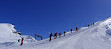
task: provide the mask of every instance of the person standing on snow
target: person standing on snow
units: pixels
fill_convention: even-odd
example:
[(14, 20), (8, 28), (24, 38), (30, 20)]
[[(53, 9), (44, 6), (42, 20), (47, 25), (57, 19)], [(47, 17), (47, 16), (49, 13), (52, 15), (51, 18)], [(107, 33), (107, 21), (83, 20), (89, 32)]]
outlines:
[(76, 26), (76, 30), (78, 33), (78, 28)]
[(71, 34), (73, 30), (71, 28)]
[(49, 41), (51, 41), (52, 33), (51, 33), (49, 37)]
[(54, 39), (58, 38), (57, 37), (57, 32), (54, 34), (55, 38)]
[(23, 43), (24, 38), (22, 38), (20, 46), (24, 44)]
[(20, 39), (18, 39), (18, 42), (20, 42)]
[(64, 30), (64, 35), (65, 37), (65, 33), (66, 33)]
[(36, 38), (36, 33), (35, 35), (35, 40)]
[(61, 37), (61, 33), (59, 33), (59, 39)]
[(88, 28), (90, 26), (88, 23)]
[(94, 23), (93, 24), (94, 26)]

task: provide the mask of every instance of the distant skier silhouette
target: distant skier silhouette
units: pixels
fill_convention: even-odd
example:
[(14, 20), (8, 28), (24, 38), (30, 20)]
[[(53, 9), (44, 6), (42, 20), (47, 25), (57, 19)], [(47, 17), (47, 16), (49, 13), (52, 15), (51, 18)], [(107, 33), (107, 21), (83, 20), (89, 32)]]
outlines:
[(64, 37), (66, 33), (64, 30)]
[(61, 37), (61, 33), (59, 33), (59, 39)]
[(94, 26), (94, 23), (93, 24)]
[(49, 41), (51, 41), (52, 36), (52, 32), (49, 37)]
[(24, 38), (22, 38), (20, 46), (23, 45)]
[(35, 35), (35, 40), (36, 38), (36, 33)]
[(88, 28), (90, 26), (88, 23)]
[(18, 42), (20, 42), (20, 39), (18, 39)]
[(71, 29), (71, 34), (73, 30), (74, 29)]
[(78, 28), (76, 26), (76, 30), (78, 33)]
[(54, 39), (58, 38), (57, 37), (57, 32), (53, 35), (55, 36)]

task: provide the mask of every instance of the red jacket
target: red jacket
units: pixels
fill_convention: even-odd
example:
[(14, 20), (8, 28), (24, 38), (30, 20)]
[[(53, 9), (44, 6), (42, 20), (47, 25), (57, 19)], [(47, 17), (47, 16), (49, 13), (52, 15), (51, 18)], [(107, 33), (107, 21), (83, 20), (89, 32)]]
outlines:
[(24, 41), (23, 37), (21, 41), (23, 44), (23, 39)]

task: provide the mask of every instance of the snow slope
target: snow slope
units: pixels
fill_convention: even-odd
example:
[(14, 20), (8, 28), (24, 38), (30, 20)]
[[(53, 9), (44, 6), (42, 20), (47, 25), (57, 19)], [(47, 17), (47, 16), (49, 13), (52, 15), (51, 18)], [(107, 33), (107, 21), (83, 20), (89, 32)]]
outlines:
[(0, 49), (8, 49), (6, 48), (11, 49), (111, 49), (111, 18), (109, 18), (103, 21), (96, 22), (95, 25), (88, 27), (82, 27), (81, 30), (80, 28), (78, 32), (73, 31), (73, 33), (67, 32), (67, 35), (66, 36), (62, 36), (61, 38), (54, 39), (50, 42), (47, 40), (49, 39), (47, 39), (40, 41), (35, 42), (25, 43), (21, 46), (18, 45), (21, 43), (14, 42), (16, 43), (11, 42), (9, 45), (9, 43), (3, 44), (5, 43), (0, 44), (0, 46), (1, 44)]
[(25, 42), (32, 42), (36, 41), (32, 36), (24, 35), (19, 35), (16, 29), (15, 30), (15, 26), (11, 24), (7, 23), (0, 23), (0, 43), (12, 43), (10, 42), (14, 43), (12, 42), (18, 42), (18, 39), (21, 39), (23, 37), (25, 40)]
[(13, 42), (11, 41), (16, 42), (17, 39), (20, 38), (18, 34), (14, 34), (13, 32), (17, 31), (14, 29), (14, 25), (6, 23), (1, 23), (0, 26), (0, 43), (9, 42)]

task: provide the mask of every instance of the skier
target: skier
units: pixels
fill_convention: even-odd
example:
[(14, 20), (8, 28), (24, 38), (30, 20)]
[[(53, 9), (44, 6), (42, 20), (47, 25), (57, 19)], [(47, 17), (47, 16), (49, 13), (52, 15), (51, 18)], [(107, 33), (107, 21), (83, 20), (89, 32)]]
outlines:
[(76, 30), (78, 33), (78, 28), (76, 26)]
[(94, 23), (93, 24), (94, 26)]
[(61, 33), (59, 33), (59, 39), (61, 37)]
[(23, 43), (24, 38), (22, 38), (20, 46), (24, 44)]
[(35, 35), (35, 40), (36, 38), (36, 33)]
[(54, 34), (55, 38), (54, 39), (58, 38), (57, 37), (57, 32)]
[(88, 28), (90, 26), (88, 23)]
[(42, 41), (43, 38), (42, 35), (41, 37), (40, 35)]
[(51, 33), (49, 37), (49, 41), (51, 41), (52, 33)]
[(71, 28), (71, 34), (73, 30)]
[(65, 37), (65, 33), (66, 33), (64, 30), (64, 35)]
[(20, 42), (20, 39), (18, 39), (18, 42)]

